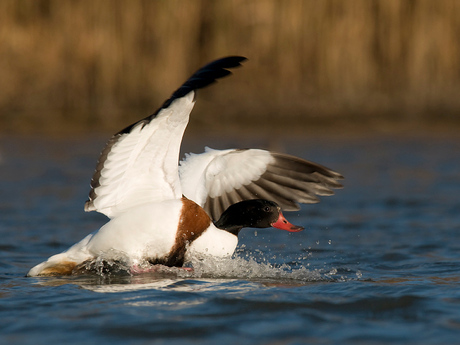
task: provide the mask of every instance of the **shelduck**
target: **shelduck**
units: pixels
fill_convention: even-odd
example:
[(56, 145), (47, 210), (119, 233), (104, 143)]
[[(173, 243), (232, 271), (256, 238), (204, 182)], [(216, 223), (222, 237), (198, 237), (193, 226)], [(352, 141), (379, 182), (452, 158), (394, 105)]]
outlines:
[(203, 154), (190, 154), (178, 165), (181, 141), (195, 102), (196, 91), (232, 73), (228, 69), (238, 67), (246, 58), (237, 56), (230, 56), (210, 63), (197, 71), (153, 114), (129, 126), (112, 136), (100, 155), (91, 183), (89, 199), (85, 204), (85, 211), (96, 211), (104, 214), (111, 219), (98, 230), (88, 235), (65, 251), (55, 255), (30, 270), (27, 276), (70, 275), (91, 268), (97, 260), (119, 262), (137, 272), (156, 264), (181, 267), (193, 257), (215, 256), (220, 257), (231, 256), (236, 248), (240, 230), (245, 227), (267, 228), (274, 227), (293, 232), (303, 230), (285, 220), (281, 210), (299, 210), (299, 203), (313, 203), (319, 201), (317, 195), (333, 195), (332, 188), (342, 187), (338, 180), (343, 178), (340, 174), (318, 164), (288, 155), (256, 149), (243, 149), (215, 150), (207, 148)]

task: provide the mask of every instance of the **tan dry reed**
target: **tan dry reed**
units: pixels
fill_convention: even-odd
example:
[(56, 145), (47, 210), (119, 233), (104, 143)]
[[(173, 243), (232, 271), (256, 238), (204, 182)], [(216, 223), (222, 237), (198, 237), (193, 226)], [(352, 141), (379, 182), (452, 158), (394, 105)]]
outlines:
[(427, 115), (456, 117), (460, 108), (460, 1), (454, 0), (258, 0), (191, 0), (187, 1), (109, 0), (76, 1), (64, 0), (1, 0), (0, 5), (0, 109), (4, 123), (47, 123), (51, 121), (81, 121), (89, 124), (131, 121), (153, 110), (196, 68), (212, 59), (231, 54), (245, 55), (250, 59), (238, 76), (222, 82), (220, 88), (206, 91), (201, 112), (201, 121), (212, 122), (217, 111), (224, 122), (235, 118), (256, 120), (281, 118), (298, 122), (304, 119), (355, 116), (390, 116), (415, 117)]

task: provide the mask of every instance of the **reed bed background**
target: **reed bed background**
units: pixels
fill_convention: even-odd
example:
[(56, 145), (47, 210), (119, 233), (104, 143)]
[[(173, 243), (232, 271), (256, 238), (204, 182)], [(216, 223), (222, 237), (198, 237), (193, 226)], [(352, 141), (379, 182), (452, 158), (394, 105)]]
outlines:
[(119, 129), (120, 124), (126, 124), (152, 112), (197, 68), (208, 61), (227, 55), (242, 55), (249, 58), (244, 68), (236, 71), (236, 75), (203, 92), (192, 122), (194, 126), (239, 123), (308, 126), (314, 124), (369, 123), (378, 119), (388, 121), (436, 122), (457, 123), (460, 111), (460, 1), (454, 0), (258, 0), (191, 0), (187, 1), (109, 0), (1, 0), (0, 5), (0, 122), (3, 131), (50, 128), (55, 129), (85, 127)]

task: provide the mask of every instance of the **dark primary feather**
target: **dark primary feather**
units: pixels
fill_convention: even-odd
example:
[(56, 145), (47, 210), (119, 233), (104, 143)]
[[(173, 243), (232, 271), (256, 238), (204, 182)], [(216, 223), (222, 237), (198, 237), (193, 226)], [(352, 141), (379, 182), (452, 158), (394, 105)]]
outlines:
[(120, 134), (129, 133), (134, 126), (141, 122), (145, 125), (149, 123), (161, 110), (169, 107), (173, 101), (186, 95), (190, 92), (207, 86), (213, 83), (218, 79), (231, 74), (231, 72), (227, 69), (241, 66), (241, 62), (248, 60), (244, 57), (238, 56), (231, 56), (216, 60), (204, 66), (197, 71), (178, 89), (171, 95), (155, 113), (127, 127), (118, 133)]
[(151, 122), (161, 110), (169, 107), (173, 101), (186, 95), (190, 92), (207, 86), (213, 83), (218, 79), (226, 76), (232, 73), (227, 69), (238, 67), (247, 58), (239, 56), (229, 56), (212, 62), (199, 69), (179, 88), (175, 91), (169, 99), (165, 101), (161, 107), (156, 112), (149, 116), (134, 123), (115, 134), (107, 143), (100, 155), (99, 159), (96, 166), (96, 169), (91, 181), (91, 190), (89, 194), (89, 199), (85, 204), (85, 211), (91, 211), (96, 210), (92, 202), (97, 196), (95, 189), (100, 186), (99, 180), (104, 167), (104, 163), (113, 146), (125, 135), (129, 134), (133, 128), (139, 125), (143, 127)]
[(294, 156), (270, 152), (275, 161), (268, 165), (265, 172), (256, 180), (235, 190), (233, 190), (218, 197), (208, 197), (204, 207), (213, 220), (219, 219), (220, 215), (231, 205), (240, 201), (254, 199), (264, 199), (274, 201), (285, 211), (295, 211), (300, 209), (299, 203), (316, 203), (320, 201), (317, 195), (322, 196), (333, 195), (334, 193), (332, 189), (344, 187), (337, 181), (343, 179), (342, 175), (321, 165)]
[(175, 91), (171, 97), (163, 104), (162, 108), (165, 108), (169, 106), (173, 100), (184, 96), (193, 90), (203, 88), (213, 83), (218, 79), (231, 74), (231, 72), (227, 69), (241, 66), (241, 62), (245, 61), (246, 57), (236, 56), (230, 56), (212, 62), (206, 65), (193, 74), (179, 89)]

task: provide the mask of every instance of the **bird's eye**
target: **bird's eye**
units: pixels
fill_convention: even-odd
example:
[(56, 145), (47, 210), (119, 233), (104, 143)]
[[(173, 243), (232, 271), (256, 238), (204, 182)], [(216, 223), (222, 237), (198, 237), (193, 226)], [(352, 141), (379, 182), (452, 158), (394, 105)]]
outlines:
[(264, 209), (265, 212), (270, 212), (270, 207), (268, 206), (267, 205)]

